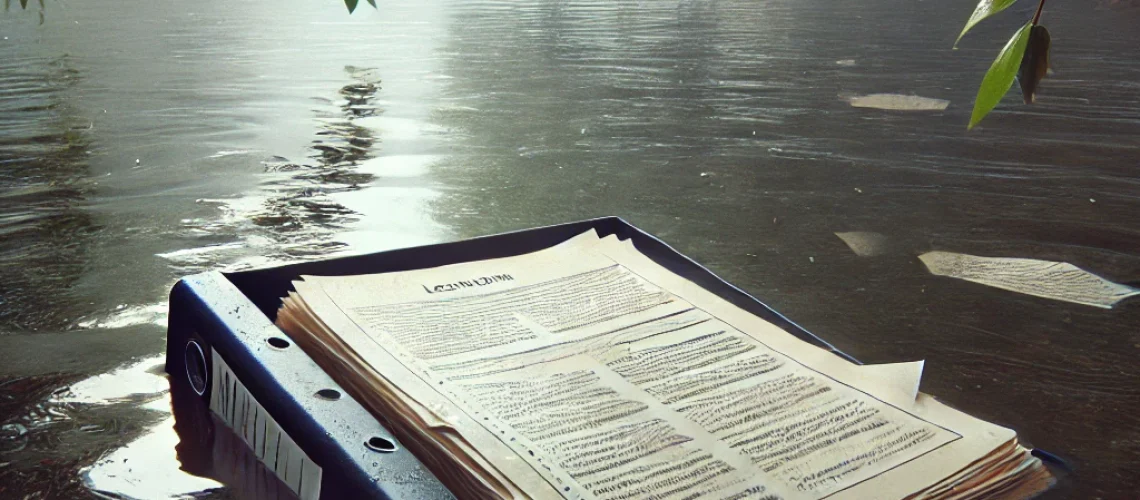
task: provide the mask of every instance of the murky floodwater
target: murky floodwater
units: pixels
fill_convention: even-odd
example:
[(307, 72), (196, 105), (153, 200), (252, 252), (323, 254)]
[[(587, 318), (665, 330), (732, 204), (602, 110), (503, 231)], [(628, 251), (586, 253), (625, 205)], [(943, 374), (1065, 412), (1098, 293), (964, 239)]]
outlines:
[[(170, 496), (217, 487), (217, 483), (177, 474), (168, 403), (152, 369), (163, 346), (165, 294), (179, 276), (209, 269), (232, 269), (426, 243), (604, 215), (619, 215), (662, 238), (867, 363), (927, 359), (923, 389), (972, 414), (1015, 428), (1027, 442), (1067, 458), (1076, 470), (1054, 496), (1123, 498), (1140, 488), (1140, 300), (1131, 298), (1108, 310), (1023, 295), (929, 274), (916, 256), (932, 250), (1065, 261), (1120, 283), (1140, 280), (1140, 9), (1123, 2), (1050, 4), (1043, 19), (1053, 33), (1055, 74), (1044, 82), (1034, 108), (1010, 101), (973, 133), (965, 131), (974, 89), (997, 49), (1034, 6), (1027, 2), (976, 29), (954, 53), (948, 49), (972, 7), (969, 2), (776, 0), (672, 1), (441, 1), (389, 3), (348, 16), (341, 1), (48, 1), (23, 11), (15, 1), (0, 16), (0, 485), (0, 498), (39, 490), (63, 498), (84, 492), (82, 481), (121, 496)], [(852, 107), (850, 97), (878, 93), (908, 94), (951, 101), (946, 111), (904, 112)], [(858, 255), (834, 233), (874, 232), (874, 251)], [(129, 370), (76, 383), (133, 360)]]

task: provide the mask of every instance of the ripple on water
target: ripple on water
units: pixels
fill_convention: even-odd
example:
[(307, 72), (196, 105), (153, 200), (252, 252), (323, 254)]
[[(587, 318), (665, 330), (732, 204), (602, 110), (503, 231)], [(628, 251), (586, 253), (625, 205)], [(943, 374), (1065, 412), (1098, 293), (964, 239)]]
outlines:
[(77, 328), (88, 329), (117, 329), (140, 325), (150, 324), (164, 328), (167, 324), (167, 303), (159, 303), (143, 305), (119, 305), (114, 312), (94, 318), (82, 319), (76, 323)]
[(91, 236), (99, 230), (93, 216), (80, 207), (92, 186), (88, 179), (87, 151), (90, 123), (74, 115), (65, 98), (66, 93), (80, 78), (69, 57), (49, 58), (12, 56), (0, 58), (0, 326), (0, 331), (62, 329), (69, 323), (68, 314), (78, 303), (67, 291), (83, 273)]

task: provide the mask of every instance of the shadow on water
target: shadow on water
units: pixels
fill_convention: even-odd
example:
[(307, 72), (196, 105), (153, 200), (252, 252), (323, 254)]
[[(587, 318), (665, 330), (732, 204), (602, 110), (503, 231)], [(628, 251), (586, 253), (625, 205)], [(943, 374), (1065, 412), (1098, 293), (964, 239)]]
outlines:
[(90, 237), (98, 228), (93, 218), (80, 207), (92, 184), (87, 177), (88, 122), (74, 115), (63, 95), (81, 77), (66, 56), (50, 59), (31, 57), (6, 57), (0, 60), (0, 332), (64, 329), (75, 319), (67, 316), (69, 309), (74, 309), (67, 291), (84, 271), (86, 251)]

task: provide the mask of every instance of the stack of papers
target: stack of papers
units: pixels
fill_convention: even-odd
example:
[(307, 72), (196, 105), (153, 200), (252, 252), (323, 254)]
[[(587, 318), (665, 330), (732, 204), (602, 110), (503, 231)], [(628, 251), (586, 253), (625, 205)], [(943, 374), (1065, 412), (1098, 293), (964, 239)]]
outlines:
[(589, 232), (554, 247), (529, 254), (402, 272), (337, 277), (303, 276), (283, 303), (276, 323), (347, 391), (380, 419), (457, 497), (605, 499), (681, 498), (774, 499), (1026, 498), (1047, 489), (1053, 480), (1047, 469), (1019, 443), (1014, 431), (968, 416), (918, 392), (922, 362), (859, 366), (806, 342), (668, 270), (639, 252), (630, 242)]

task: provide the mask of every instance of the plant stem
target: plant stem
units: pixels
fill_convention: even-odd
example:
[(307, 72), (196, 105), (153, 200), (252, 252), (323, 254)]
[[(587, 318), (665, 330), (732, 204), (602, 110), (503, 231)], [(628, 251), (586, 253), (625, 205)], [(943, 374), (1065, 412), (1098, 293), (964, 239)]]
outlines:
[(1040, 0), (1038, 7), (1035, 13), (1033, 18), (1031, 24), (1035, 26), (1037, 25), (1043, 9), (1046, 0)]

